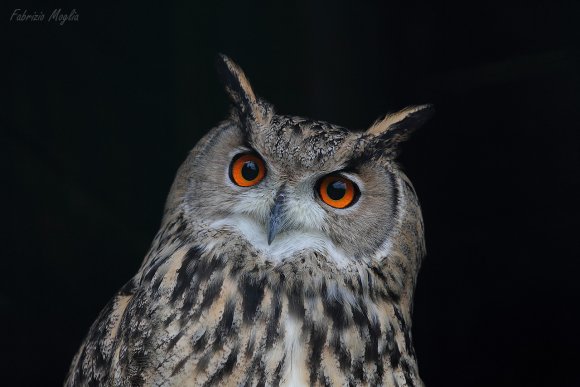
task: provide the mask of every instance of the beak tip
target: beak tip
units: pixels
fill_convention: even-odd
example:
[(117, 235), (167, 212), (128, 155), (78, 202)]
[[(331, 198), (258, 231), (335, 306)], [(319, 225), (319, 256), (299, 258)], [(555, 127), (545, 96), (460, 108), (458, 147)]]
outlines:
[(274, 237), (273, 233), (269, 232), (271, 233), (268, 233), (268, 237), (267, 239), (268, 245), (272, 245), (271, 244), (274, 239)]

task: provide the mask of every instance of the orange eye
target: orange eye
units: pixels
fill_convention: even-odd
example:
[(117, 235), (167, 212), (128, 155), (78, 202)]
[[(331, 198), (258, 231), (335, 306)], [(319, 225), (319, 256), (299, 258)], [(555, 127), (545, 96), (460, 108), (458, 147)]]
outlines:
[(341, 209), (350, 206), (358, 199), (359, 193), (358, 187), (351, 181), (341, 176), (333, 175), (328, 175), (320, 180), (318, 190), (322, 201), (332, 207)]
[(237, 186), (248, 187), (258, 184), (264, 177), (266, 172), (264, 162), (256, 154), (247, 153), (238, 155), (234, 158), (230, 167), (230, 178)]

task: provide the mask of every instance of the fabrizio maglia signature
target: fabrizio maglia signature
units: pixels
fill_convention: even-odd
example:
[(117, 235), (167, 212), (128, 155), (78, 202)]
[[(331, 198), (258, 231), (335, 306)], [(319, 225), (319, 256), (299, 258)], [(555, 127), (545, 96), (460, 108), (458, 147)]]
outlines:
[(15, 8), (10, 17), (10, 22), (39, 22), (54, 23), (61, 26), (68, 22), (78, 22), (79, 18), (78, 12), (74, 9), (67, 13), (63, 12), (61, 8), (59, 8), (52, 10), (47, 19), (46, 15), (49, 13), (47, 12), (35, 10), (31, 12), (27, 9)]

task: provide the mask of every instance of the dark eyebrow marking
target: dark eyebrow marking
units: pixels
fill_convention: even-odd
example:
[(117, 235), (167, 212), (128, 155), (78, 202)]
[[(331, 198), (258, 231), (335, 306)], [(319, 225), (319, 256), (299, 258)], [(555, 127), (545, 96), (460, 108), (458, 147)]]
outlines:
[(254, 153), (258, 155), (261, 159), (265, 161), (265, 159), (261, 153), (254, 148), (251, 144), (251, 143), (246, 140), (245, 139), (241, 146), (247, 149), (242, 149), (241, 152), (237, 153), (236, 152), (236, 156), (240, 154), (249, 153)]
[(346, 165), (345, 167), (335, 172), (336, 173), (347, 173), (359, 175), (360, 173), (361, 165), (362, 163), (357, 161), (356, 159), (354, 163), (351, 159)]
[(255, 152), (254, 148), (248, 140), (247, 138), (244, 138), (244, 140), (242, 144), (243, 146), (247, 148), (251, 151), (253, 151)]

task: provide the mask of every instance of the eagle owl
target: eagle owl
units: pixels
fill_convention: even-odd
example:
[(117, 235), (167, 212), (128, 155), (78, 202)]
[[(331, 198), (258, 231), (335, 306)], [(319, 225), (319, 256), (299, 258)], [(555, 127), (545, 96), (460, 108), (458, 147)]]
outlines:
[(430, 105), (410, 107), (376, 122), (366, 131), (356, 132), (324, 122), (277, 114), (270, 104), (256, 96), (242, 70), (226, 56), (219, 56), (217, 66), (233, 105), (230, 117), (209, 132), (192, 150), (178, 172), (166, 202), (161, 226), (137, 274), (125, 284), (98, 316), (72, 363), (65, 385), (148, 386), (259, 386), (358, 385), (421, 386), (411, 334), (412, 298), (417, 275), (425, 250), (421, 212), (413, 186), (394, 161), (401, 141), (429, 118), (433, 111)]

